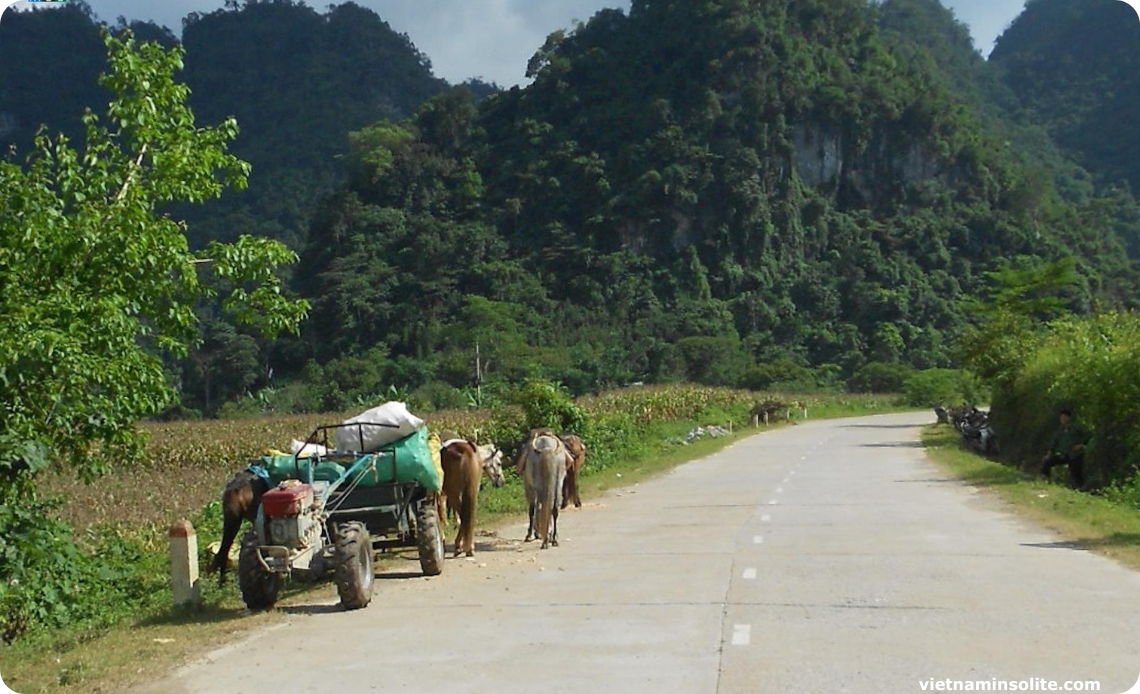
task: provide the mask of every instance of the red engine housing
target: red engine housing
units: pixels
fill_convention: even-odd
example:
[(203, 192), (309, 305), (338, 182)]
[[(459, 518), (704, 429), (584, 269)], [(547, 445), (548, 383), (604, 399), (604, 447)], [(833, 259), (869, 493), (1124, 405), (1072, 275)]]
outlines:
[(314, 492), (312, 486), (307, 483), (287, 486), (280, 486), (264, 493), (261, 502), (265, 517), (277, 518), (297, 515), (311, 506), (314, 500)]

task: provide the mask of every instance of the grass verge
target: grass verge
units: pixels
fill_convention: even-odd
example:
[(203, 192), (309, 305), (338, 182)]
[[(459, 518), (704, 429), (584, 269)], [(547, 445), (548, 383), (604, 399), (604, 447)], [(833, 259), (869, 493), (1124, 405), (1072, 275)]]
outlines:
[(1132, 569), (1140, 569), (1140, 515), (1133, 506), (1119, 504), (1091, 494), (1076, 491), (1049, 481), (1026, 478), (1022, 472), (979, 456), (960, 447), (958, 433), (946, 425), (926, 427), (921, 438), (931, 459), (968, 483), (991, 491), (1008, 504), (1019, 515), (1061, 534), (1075, 546), (1112, 558)]

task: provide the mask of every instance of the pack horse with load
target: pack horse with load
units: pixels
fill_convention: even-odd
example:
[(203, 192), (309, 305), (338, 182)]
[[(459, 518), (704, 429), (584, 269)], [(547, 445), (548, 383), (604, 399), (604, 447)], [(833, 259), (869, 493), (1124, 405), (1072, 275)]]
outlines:
[(417, 546), (422, 572), (430, 577), (442, 573), (445, 550), (436, 501), (443, 482), (437, 442), (430, 441), (421, 420), (418, 425), (394, 424), (374, 416), (380, 407), (345, 423), (318, 427), (294, 454), (264, 455), (253, 469), (271, 486), (263, 493), (255, 521), (242, 538), (238, 561), (239, 586), (245, 604), (252, 610), (273, 607), (284, 582), (291, 574), (316, 580), (332, 572), (341, 603), (346, 609), (362, 608), (370, 602), (374, 577), (373, 559), (375, 550)]

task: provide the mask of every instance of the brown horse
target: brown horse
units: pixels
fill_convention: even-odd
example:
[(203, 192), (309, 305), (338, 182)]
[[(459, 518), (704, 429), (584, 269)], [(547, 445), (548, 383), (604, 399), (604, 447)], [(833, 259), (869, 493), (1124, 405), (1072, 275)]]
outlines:
[(474, 530), (477, 502), (482, 476), (486, 474), (496, 488), (504, 484), (501, 466), (501, 453), (495, 446), (477, 446), (468, 440), (452, 439), (445, 442), (441, 449), (441, 462), (444, 473), (442, 494), (450, 511), (459, 515), (459, 527), (455, 541), (454, 557), (462, 552), (470, 558), (474, 553)]
[(223, 535), (220, 548), (208, 570), (219, 572), (219, 586), (224, 585), (230, 550), (240, 529), (243, 519), (254, 522), (260, 505), (262, 495), (268, 490), (269, 486), (263, 477), (248, 469), (239, 472), (226, 484), (222, 496), (223, 524)]
[(561, 508), (565, 509), (572, 501), (576, 508), (580, 508), (582, 504), (578, 488), (578, 477), (585, 462), (586, 448), (581, 438), (574, 434), (564, 434), (559, 437), (563, 443), (568, 453), (566, 476), (563, 485)]

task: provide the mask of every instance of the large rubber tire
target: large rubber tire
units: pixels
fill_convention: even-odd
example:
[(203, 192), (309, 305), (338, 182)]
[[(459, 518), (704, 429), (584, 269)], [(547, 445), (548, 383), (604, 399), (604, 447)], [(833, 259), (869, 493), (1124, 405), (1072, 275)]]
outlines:
[(249, 528), (242, 537), (238, 563), (238, 581), (243, 600), (250, 610), (262, 610), (272, 608), (277, 601), (281, 583), (281, 576), (265, 570), (258, 558), (259, 540), (255, 529)]
[(334, 559), (336, 584), (341, 603), (347, 611), (362, 608), (369, 604), (374, 580), (373, 557), (370, 534), (362, 522), (347, 522), (340, 526), (335, 548)]
[(436, 509), (426, 502), (421, 509), (417, 518), (417, 543), (421, 567), (425, 576), (435, 576), (442, 573), (445, 559), (444, 537)]

